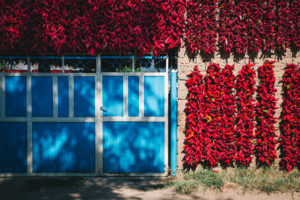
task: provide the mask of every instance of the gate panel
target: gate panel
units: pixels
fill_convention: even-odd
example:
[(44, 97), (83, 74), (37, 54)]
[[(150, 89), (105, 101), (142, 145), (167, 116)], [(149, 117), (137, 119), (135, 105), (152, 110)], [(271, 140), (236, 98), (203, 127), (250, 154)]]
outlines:
[(26, 99), (26, 77), (23, 77), (17, 76), (15, 77), (5, 77), (5, 101), (6, 105), (5, 106), (6, 116), (9, 117), (24, 117), (27, 115), (27, 111), (26, 104), (27, 106)]
[(68, 87), (69, 89), (69, 84), (68, 77), (58, 77), (58, 116), (61, 117), (68, 117), (69, 115), (69, 92)]
[(74, 116), (77, 117), (95, 117), (95, 77), (74, 77)]
[(123, 76), (103, 76), (102, 81), (102, 88), (103, 108), (103, 116), (123, 116)]
[[(103, 73), (103, 82), (102, 89), (103, 99), (103, 126), (102, 130), (103, 138), (103, 173), (164, 173), (167, 165), (167, 143), (168, 139), (166, 136), (168, 131), (167, 126), (168, 117), (166, 108), (167, 92), (165, 87), (167, 78), (166, 73)], [(118, 104), (125, 112), (114, 115), (114, 110), (107, 109), (108, 99), (110, 104)], [(113, 114), (105, 113), (110, 110)], [(122, 91), (118, 92), (121, 87)]]
[(164, 91), (165, 84), (165, 80), (163, 76), (145, 76), (144, 81), (144, 92), (145, 90), (144, 97), (144, 115), (148, 117), (162, 117), (164, 116), (165, 108), (164, 110), (165, 102), (165, 89)]
[(53, 115), (53, 90), (52, 77), (42, 77), (38, 76), (40, 77), (32, 77), (32, 116), (35, 117), (52, 117)]
[(32, 131), (33, 129), (32, 137), (33, 141), (33, 172), (95, 172), (95, 123), (33, 123)]
[(106, 173), (160, 173), (164, 172), (164, 122), (103, 122), (103, 147), (104, 169), (105, 174)]
[(25, 173), (27, 170), (27, 148), (26, 123), (4, 122), (6, 123), (0, 123), (0, 160), (0, 173)]
[(138, 88), (139, 82), (139, 77), (137, 76), (128, 76), (128, 115), (131, 117), (138, 117), (139, 115), (139, 86)]

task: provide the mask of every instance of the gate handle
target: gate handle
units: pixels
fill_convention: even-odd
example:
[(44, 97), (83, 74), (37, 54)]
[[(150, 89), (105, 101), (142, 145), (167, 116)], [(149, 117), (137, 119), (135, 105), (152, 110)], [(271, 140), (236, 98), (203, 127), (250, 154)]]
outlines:
[(100, 107), (100, 111), (107, 112), (107, 110), (106, 110), (102, 107)]

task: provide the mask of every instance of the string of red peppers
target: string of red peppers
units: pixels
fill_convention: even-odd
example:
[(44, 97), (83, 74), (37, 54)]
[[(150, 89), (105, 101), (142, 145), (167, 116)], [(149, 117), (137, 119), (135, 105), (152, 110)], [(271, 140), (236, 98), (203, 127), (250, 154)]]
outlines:
[(234, 135), (235, 131), (234, 127), (236, 107), (235, 106), (235, 96), (233, 95), (233, 91), (235, 83), (235, 77), (232, 73), (234, 66), (226, 65), (222, 72), (219, 65), (213, 63), (208, 66), (207, 73), (204, 79), (197, 68), (190, 74), (188, 76), (189, 78), (186, 83), (188, 90), (188, 102), (186, 105), (186, 112), (187, 116), (186, 121), (186, 137), (184, 151), (186, 153), (185, 158), (185, 164), (191, 167), (195, 167), (200, 163), (213, 167), (220, 163), (224, 166), (231, 166), (234, 161), (236, 152), (235, 139)]
[(300, 75), (299, 66), (294, 64), (288, 64), (285, 69), (285, 72), (282, 80), (283, 98), (281, 117), (280, 128), (280, 140), (279, 147), (281, 151), (280, 159), (280, 168), (285, 170), (290, 171), (296, 166), (300, 166), (300, 87), (299, 89), (300, 81)]
[(225, 127), (223, 123), (223, 114), (221, 106), (221, 102), (222, 90), (221, 84), (223, 77), (220, 68), (218, 64), (213, 63), (208, 66), (206, 74), (204, 78), (205, 86), (205, 90), (204, 99), (205, 107), (204, 114), (206, 123), (205, 130), (205, 137), (208, 138), (209, 142), (206, 147), (207, 154), (207, 158), (204, 158), (209, 162), (209, 166), (213, 167), (217, 165), (217, 163), (224, 160), (227, 161), (226, 157), (227, 153), (224, 147), (226, 146), (226, 141), (223, 140), (225, 133)]
[(248, 9), (247, 8), (248, 12), (245, 18), (249, 30), (248, 33), (248, 52), (251, 53), (258, 53), (260, 50), (262, 46), (262, 39), (261, 34), (260, 36), (262, 26), (261, 25), (262, 13), (261, 9), (259, 5), (259, 0), (252, 0), (254, 1), (249, 1), (248, 4), (249, 8)]
[[(152, 3), (155, 8), (155, 14), (158, 19), (158, 23), (152, 23), (151, 29), (151, 33), (153, 36), (151, 41), (153, 42), (153, 51), (155, 55), (165, 52), (169, 49), (172, 49), (176, 47), (181, 47), (181, 40), (184, 30), (185, 26), (185, 22), (186, 0), (171, 0), (165, 1), (157, 0), (153, 0), (154, 4)], [(147, 18), (147, 16), (144, 17)]]
[(276, 61), (267, 61), (263, 66), (258, 67), (258, 72), (259, 84), (257, 90), (257, 95), (256, 97), (257, 101), (255, 106), (256, 126), (256, 132), (254, 135), (256, 139), (255, 151), (257, 166), (270, 166), (274, 161), (277, 158), (275, 145), (277, 144), (275, 129), (274, 124), (277, 122), (274, 116), (276, 107), (276, 103), (277, 99), (275, 97), (276, 90), (274, 86), (275, 82), (274, 71), (273, 72), (274, 65), (272, 64)]
[(290, 10), (291, 8), (290, 18), (293, 24), (291, 28), (290, 37), (292, 45), (299, 51), (300, 49), (300, 0), (293, 0), (292, 2), (291, 0)]
[(219, 0), (219, 15), (218, 30), (219, 38), (218, 43), (220, 50), (228, 54), (232, 52), (236, 52), (240, 56), (244, 56), (247, 50), (248, 44), (248, 38), (247, 34), (248, 30), (247, 21), (246, 17), (248, 13), (249, 7), (249, 1), (245, 0), (240, 1), (224, 0)]
[(0, 52), (6, 52), (39, 54), (43, 54), (56, 52), (58, 54), (74, 52), (75, 53), (82, 52), (94, 55), (102, 51), (123, 53), (136, 52), (140, 55), (151, 52), (158, 54), (180, 46), (185, 24), (184, 13), (185, 15), (185, 0), (176, 0), (168, 1), (154, 0), (150, 1), (132, 0), (78, 0), (74, 1), (56, 0), (47, 0), (43, 1), (33, 0), (0, 0), (0, 38), (1, 42), (0, 47)]
[(233, 73), (234, 65), (225, 65), (222, 71), (222, 81), (220, 82), (222, 91), (221, 92), (221, 98), (220, 105), (222, 116), (223, 123), (222, 126), (223, 127), (222, 136), (223, 145), (221, 151), (222, 153), (220, 157), (220, 163), (224, 166), (232, 166), (236, 158), (236, 140), (235, 135), (236, 129), (235, 131), (236, 109), (236, 104), (235, 106), (236, 101), (234, 93), (236, 78)]
[(216, 0), (189, 0), (187, 3), (187, 13), (185, 39), (185, 44), (187, 49), (189, 53), (193, 54), (202, 53), (209, 55), (213, 54), (216, 50), (216, 40), (217, 36), (216, 27), (217, 22), (216, 19)]
[(277, 16), (281, 16), (279, 17), (277, 17), (277, 22), (276, 40), (275, 49), (280, 52), (285, 52), (286, 49), (289, 48), (291, 41), (290, 35), (286, 33), (290, 33), (292, 32), (293, 22), (290, 17), (292, 13), (288, 3), (288, 1), (285, 1), (277, 0)]
[(236, 85), (237, 107), (236, 139), (237, 151), (237, 155), (236, 160), (237, 164), (248, 167), (252, 160), (254, 137), (253, 135), (254, 125), (254, 101), (253, 96), (255, 92), (255, 87), (254, 89), (255, 81), (255, 72), (253, 69), (254, 64), (249, 63), (249, 64), (243, 66), (237, 77)]
[(184, 149), (185, 155), (184, 160), (185, 158), (185, 164), (191, 167), (196, 167), (199, 163), (203, 162), (203, 160), (206, 156), (205, 148), (208, 143), (208, 139), (204, 135), (203, 130), (205, 129), (206, 123), (203, 122), (204, 116), (203, 110), (205, 109), (204, 104), (204, 92), (205, 88), (203, 80), (203, 76), (195, 65), (194, 71), (186, 76), (190, 78), (186, 81), (186, 85), (188, 89), (188, 94), (185, 112), (186, 112), (186, 121), (185, 144)]
[[(185, 164), (191, 167), (195, 167), (200, 163), (213, 167), (219, 163), (224, 166), (231, 166), (235, 160), (238, 165), (249, 166), (251, 162), (254, 148), (254, 138), (256, 139), (255, 152), (258, 165), (271, 165), (277, 157), (275, 146), (277, 141), (274, 126), (275, 120), (274, 116), (276, 107), (276, 103), (275, 94), (276, 90), (274, 87), (275, 81), (273, 69), (273, 61), (269, 61), (258, 69), (258, 75), (260, 81), (257, 92), (257, 102), (255, 108), (253, 96), (255, 92), (254, 86), (255, 72), (253, 69), (254, 64), (250, 63), (242, 67), (236, 79), (232, 72), (234, 66), (226, 65), (222, 72), (218, 64), (213, 63), (208, 66), (207, 73), (205, 77), (200, 73), (196, 66), (194, 70), (188, 77), (190, 77), (186, 83), (189, 92), (186, 107), (187, 118), (186, 123), (186, 136), (184, 150), (185, 154)], [(289, 171), (294, 167), (300, 164), (300, 88), (298, 87), (300, 82), (300, 72), (298, 66), (292, 64), (288, 65), (283, 79), (284, 101), (282, 111), (282, 120), (280, 126), (281, 131), (280, 142), (281, 156), (280, 167)], [(253, 135), (255, 115), (257, 120), (256, 133)], [(232, 89), (236, 89), (236, 96), (237, 112), (236, 116), (235, 96)]]
[(276, 4), (275, 0), (261, 0), (259, 5), (263, 14), (262, 17), (262, 25), (261, 30), (262, 32), (260, 33), (263, 40), (262, 47), (262, 53), (268, 55), (272, 51), (270, 50), (275, 49), (276, 37), (276, 31), (275, 29), (277, 25), (276, 22), (276, 12), (275, 14), (276, 8)]

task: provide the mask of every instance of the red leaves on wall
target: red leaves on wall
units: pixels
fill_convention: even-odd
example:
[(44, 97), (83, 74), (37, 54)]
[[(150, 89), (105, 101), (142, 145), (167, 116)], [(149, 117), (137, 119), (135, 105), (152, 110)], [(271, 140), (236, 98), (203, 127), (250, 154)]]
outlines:
[(281, 151), (280, 159), (280, 168), (289, 171), (291, 171), (295, 166), (300, 165), (300, 103), (300, 87), (299, 89), (300, 81), (300, 75), (299, 66), (292, 64), (288, 64), (285, 69), (284, 77), (281, 82), (283, 83), (282, 87), (283, 91), (283, 99), (281, 116), (280, 129), (280, 142), (279, 147)]
[(275, 82), (274, 71), (273, 72), (274, 64), (273, 66), (274, 61), (267, 61), (264, 65), (259, 67), (258, 70), (259, 85), (257, 89), (257, 102), (255, 106), (256, 113), (256, 122), (257, 120), (256, 128), (256, 132), (254, 135), (256, 139), (255, 152), (257, 164), (259, 166), (270, 166), (274, 161), (277, 158), (275, 145), (277, 144), (275, 129), (274, 124), (277, 122), (274, 116), (276, 107), (276, 101), (275, 96), (276, 90), (274, 86)]
[(253, 96), (255, 92), (254, 86), (255, 82), (255, 72), (253, 69), (254, 64), (249, 63), (242, 68), (237, 77), (236, 85), (237, 91), (236, 96), (237, 94), (237, 115), (236, 134), (237, 156), (236, 161), (238, 165), (242, 165), (248, 167), (252, 160), (253, 149), (253, 145), (254, 141), (253, 142), (254, 118), (254, 101)]
[(187, 3), (187, 21), (185, 37), (185, 41), (187, 50), (192, 54), (203, 53), (207, 55), (210, 55), (214, 53), (216, 49), (216, 42), (217, 34), (216, 29), (217, 25), (216, 20), (216, 0), (189, 0)]

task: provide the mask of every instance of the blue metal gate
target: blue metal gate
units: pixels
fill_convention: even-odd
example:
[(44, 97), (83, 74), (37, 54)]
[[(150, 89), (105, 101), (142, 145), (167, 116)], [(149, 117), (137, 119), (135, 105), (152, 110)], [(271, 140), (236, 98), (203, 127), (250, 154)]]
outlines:
[[(5, 175), (96, 175), (117, 174), (166, 174), (168, 165), (168, 68), (163, 72), (101, 72), (101, 59), (123, 59), (127, 57), (99, 56), (95, 57), (78, 57), (82, 60), (94, 63), (96, 70), (92, 73), (77, 73), (67, 68), (68, 60), (76, 60), (77, 57), (30, 57), (18, 57), (27, 61), (27, 71), (14, 73), (6, 72), (0, 73), (0, 174)], [(43, 59), (62, 60), (62, 73), (34, 73), (34, 66), (30, 60)], [(166, 60), (167, 66), (167, 57), (142, 57), (150, 60), (159, 59)]]

